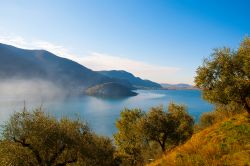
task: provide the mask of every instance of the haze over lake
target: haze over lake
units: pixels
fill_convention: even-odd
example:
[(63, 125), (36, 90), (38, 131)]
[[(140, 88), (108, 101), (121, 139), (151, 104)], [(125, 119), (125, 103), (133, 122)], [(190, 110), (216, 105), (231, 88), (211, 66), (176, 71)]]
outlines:
[(42, 105), (46, 112), (59, 118), (63, 116), (66, 116), (70, 118), (75, 118), (79, 117), (87, 121), (90, 125), (93, 130), (98, 134), (110, 136), (116, 131), (115, 122), (119, 117), (120, 113), (125, 107), (130, 108), (140, 108), (146, 112), (150, 107), (162, 105), (166, 108), (169, 102), (173, 101), (177, 103), (186, 105), (190, 114), (195, 117), (196, 122), (197, 121), (202, 112), (211, 111), (213, 108), (213, 106), (205, 101), (201, 97), (201, 91), (197, 90), (137, 90), (138, 95), (137, 96), (120, 99), (114, 99), (100, 98), (88, 96), (75, 97), (61, 98), (50, 98), (47, 96), (36, 96), (24, 95), (24, 93), (22, 97), (10, 96), (12, 95), (6, 96), (0, 95), (0, 119), (1, 123), (7, 120), (11, 114), (15, 111), (20, 111), (23, 107), (25, 101), (27, 109), (31, 109)]

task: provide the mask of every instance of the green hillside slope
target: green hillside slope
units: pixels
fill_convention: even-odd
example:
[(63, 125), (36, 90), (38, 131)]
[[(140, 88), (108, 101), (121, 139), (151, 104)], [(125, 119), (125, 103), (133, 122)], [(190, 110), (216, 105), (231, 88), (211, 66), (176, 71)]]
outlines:
[(149, 165), (152, 166), (195, 166), (230, 165), (245, 166), (250, 165), (250, 117), (246, 114), (240, 114), (229, 119), (225, 120), (197, 133), (193, 135), (191, 139), (183, 145), (179, 146), (171, 151), (167, 153), (160, 159)]

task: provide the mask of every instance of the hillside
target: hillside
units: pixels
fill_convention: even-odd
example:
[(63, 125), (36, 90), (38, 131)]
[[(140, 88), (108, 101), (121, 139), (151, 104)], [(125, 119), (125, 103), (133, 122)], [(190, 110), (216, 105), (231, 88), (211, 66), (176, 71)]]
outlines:
[(86, 92), (89, 95), (97, 96), (102, 97), (119, 97), (134, 96), (138, 94), (132, 91), (128, 88), (120, 84), (111, 82), (112, 83), (106, 83), (98, 85), (95, 86), (87, 89)]
[(159, 84), (155, 82), (153, 82), (149, 80), (144, 80), (139, 77), (134, 76), (133, 74), (126, 71), (120, 70), (112, 70), (108, 71), (99, 71), (97, 72), (103, 75), (107, 76), (111, 78), (120, 79), (133, 85), (134, 88), (143, 89), (158, 89), (163, 87)]
[(236, 165), (243, 166), (250, 165), (250, 118), (245, 114), (241, 114), (214, 125), (198, 133), (193, 135), (191, 139), (183, 145), (180, 146), (169, 152), (164, 156), (160, 159), (149, 165), (150, 166), (194, 166), (229, 165)]
[(67, 90), (71, 89), (76, 91), (80, 89), (85, 89), (89, 87), (104, 83), (111, 82), (115, 82), (120, 83), (129, 88), (133, 88), (129, 83), (125, 83), (118, 79), (113, 79), (93, 71), (71, 60), (65, 58), (59, 57), (47, 51), (43, 50), (30, 50), (22, 49), (0, 43), (0, 79), (40, 79), (50, 81), (54, 83), (58, 86), (66, 87)]

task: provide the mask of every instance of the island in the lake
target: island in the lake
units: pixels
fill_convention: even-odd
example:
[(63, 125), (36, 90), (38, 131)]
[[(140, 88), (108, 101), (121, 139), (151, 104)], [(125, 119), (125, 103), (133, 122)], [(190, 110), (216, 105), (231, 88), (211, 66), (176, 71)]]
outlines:
[(102, 97), (108, 97), (117, 98), (121, 97), (134, 96), (138, 94), (132, 91), (132, 90), (125, 86), (118, 83), (110, 82), (111, 83), (106, 83), (94, 86), (94, 87), (89, 88), (85, 91), (87, 95), (90, 95)]

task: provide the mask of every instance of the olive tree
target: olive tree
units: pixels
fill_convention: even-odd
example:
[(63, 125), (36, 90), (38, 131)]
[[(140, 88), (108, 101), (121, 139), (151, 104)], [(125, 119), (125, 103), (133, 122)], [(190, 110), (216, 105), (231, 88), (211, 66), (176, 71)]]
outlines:
[(140, 125), (142, 129), (142, 133), (149, 141), (153, 141), (158, 143), (160, 146), (163, 152), (167, 149), (165, 148), (170, 148), (175, 146), (185, 141), (191, 136), (193, 132), (194, 122), (193, 118), (189, 115), (184, 106), (175, 104), (174, 103), (170, 103), (168, 107), (168, 111), (164, 111), (164, 110), (162, 106), (158, 107), (154, 107), (150, 109), (146, 116), (142, 118)]
[[(190, 138), (193, 132), (194, 122), (193, 118), (189, 115), (184, 106), (170, 103), (168, 107), (168, 111), (164, 111), (163, 106), (155, 107), (151, 108), (148, 112), (144, 112), (139, 109), (126, 109), (121, 112), (120, 119), (117, 120), (116, 125), (118, 130), (114, 137), (118, 150), (122, 156), (127, 161), (131, 161), (126, 165), (137, 165), (147, 163), (149, 158), (151, 159), (158, 155), (160, 151), (163, 152), (168, 148), (174, 147)], [(153, 150), (153, 147), (156, 154), (149, 153)]]
[(229, 102), (235, 102), (243, 106), (244, 106), (245, 110), (250, 114), (250, 38), (245, 38), (236, 52), (228, 48), (216, 49), (214, 51), (210, 57), (205, 59), (202, 65), (198, 67), (196, 72), (197, 74), (195, 78), (195, 82), (197, 86), (203, 90), (203, 98), (207, 100), (212, 103), (226, 105), (231, 103)]
[(142, 156), (142, 152), (144, 148), (143, 139), (139, 131), (139, 128), (138, 123), (143, 116), (144, 116), (144, 112), (139, 109), (124, 109), (120, 114), (120, 119), (117, 120), (116, 125), (118, 132), (114, 135), (115, 143), (118, 147), (119, 152), (122, 157), (129, 161), (128, 165), (137, 165), (137, 164), (142, 162), (143, 158)]
[(2, 130), (2, 139), (0, 145), (0, 154), (1, 165), (29, 165), (48, 166), (65, 165), (73, 163), (76, 165), (113, 165), (113, 160), (114, 148), (110, 139), (104, 137), (100, 137), (91, 132), (87, 124), (78, 119), (74, 120), (70, 120), (66, 118), (59, 120), (55, 119), (55, 118), (45, 114), (40, 108), (32, 112), (28, 112), (26, 109), (21, 112), (14, 113), (3, 127)]

